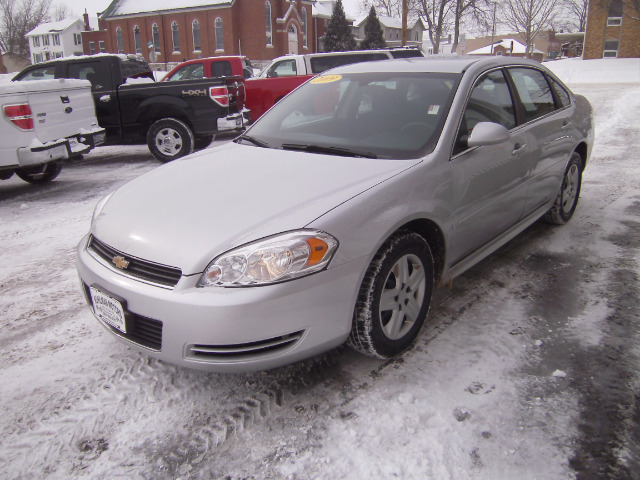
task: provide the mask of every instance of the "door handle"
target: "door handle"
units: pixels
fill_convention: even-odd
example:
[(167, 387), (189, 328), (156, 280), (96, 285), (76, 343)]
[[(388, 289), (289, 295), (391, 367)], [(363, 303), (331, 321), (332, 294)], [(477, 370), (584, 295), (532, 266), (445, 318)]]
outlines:
[(99, 100), (103, 103), (107, 103), (111, 101), (111, 95), (102, 95)]
[(514, 150), (512, 151), (512, 155), (516, 155), (522, 152), (527, 149), (528, 145), (526, 144), (520, 145), (522, 144), (516, 143), (514, 146)]

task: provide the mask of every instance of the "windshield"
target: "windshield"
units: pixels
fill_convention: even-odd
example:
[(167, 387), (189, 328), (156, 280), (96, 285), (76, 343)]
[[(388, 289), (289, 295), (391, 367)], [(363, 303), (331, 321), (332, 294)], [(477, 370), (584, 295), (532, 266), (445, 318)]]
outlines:
[(441, 132), (461, 75), (417, 72), (405, 73), (383, 72), (317, 76), (278, 103), (246, 133), (253, 139), (270, 148), (299, 149), (327, 154), (331, 150), (338, 155), (351, 153), (360, 156), (403, 159), (420, 157), (433, 150)]

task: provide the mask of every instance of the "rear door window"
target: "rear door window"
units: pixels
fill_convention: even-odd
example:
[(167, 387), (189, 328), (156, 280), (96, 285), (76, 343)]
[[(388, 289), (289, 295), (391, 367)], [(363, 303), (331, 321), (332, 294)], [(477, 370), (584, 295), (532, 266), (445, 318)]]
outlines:
[(76, 62), (68, 64), (66, 77), (69, 78), (84, 79), (89, 80), (92, 86), (92, 91), (104, 89), (104, 88), (109, 86), (108, 75), (110, 74), (105, 70), (105, 65), (99, 62)]
[(571, 102), (569, 93), (556, 81), (552, 77), (548, 77), (551, 85), (555, 93), (559, 103), (558, 108), (563, 108), (569, 106)]
[(530, 121), (548, 114), (555, 110), (555, 105), (551, 89), (543, 73), (532, 68), (510, 68), (509, 72), (514, 83), (521, 102), (524, 108), (525, 122)]
[(271, 67), (269, 69), (267, 73), (267, 77), (276, 77), (293, 76), (297, 75), (296, 61), (294, 58), (289, 60), (284, 60), (276, 63)]
[(232, 71), (231, 62), (224, 60), (226, 61), (215, 61), (211, 63), (211, 76), (214, 78), (225, 77), (233, 75)]

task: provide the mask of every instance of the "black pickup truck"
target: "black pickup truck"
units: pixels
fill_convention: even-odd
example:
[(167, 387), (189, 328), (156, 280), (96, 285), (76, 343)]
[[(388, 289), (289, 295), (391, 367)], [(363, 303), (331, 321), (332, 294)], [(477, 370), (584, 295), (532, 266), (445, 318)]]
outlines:
[(100, 126), (106, 129), (106, 144), (147, 143), (152, 154), (161, 161), (165, 162), (191, 153), (194, 149), (205, 148), (217, 132), (242, 129), (247, 118), (242, 117), (247, 112), (244, 108), (244, 87), (241, 79), (230, 77), (156, 83), (149, 65), (140, 56), (115, 54), (99, 54), (90, 56), (69, 57), (37, 64), (26, 68), (14, 77), (14, 81), (66, 78), (86, 79), (91, 82), (97, 117)]

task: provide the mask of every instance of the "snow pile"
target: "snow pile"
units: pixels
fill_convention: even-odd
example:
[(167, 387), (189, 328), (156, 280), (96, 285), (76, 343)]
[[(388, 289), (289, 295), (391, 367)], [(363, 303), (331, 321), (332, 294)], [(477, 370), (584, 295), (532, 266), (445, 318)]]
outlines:
[(554, 72), (563, 81), (568, 84), (598, 84), (621, 83), (640, 83), (640, 58), (615, 58), (588, 60), (583, 60), (579, 58), (574, 58), (555, 61), (545, 62), (544, 65)]

